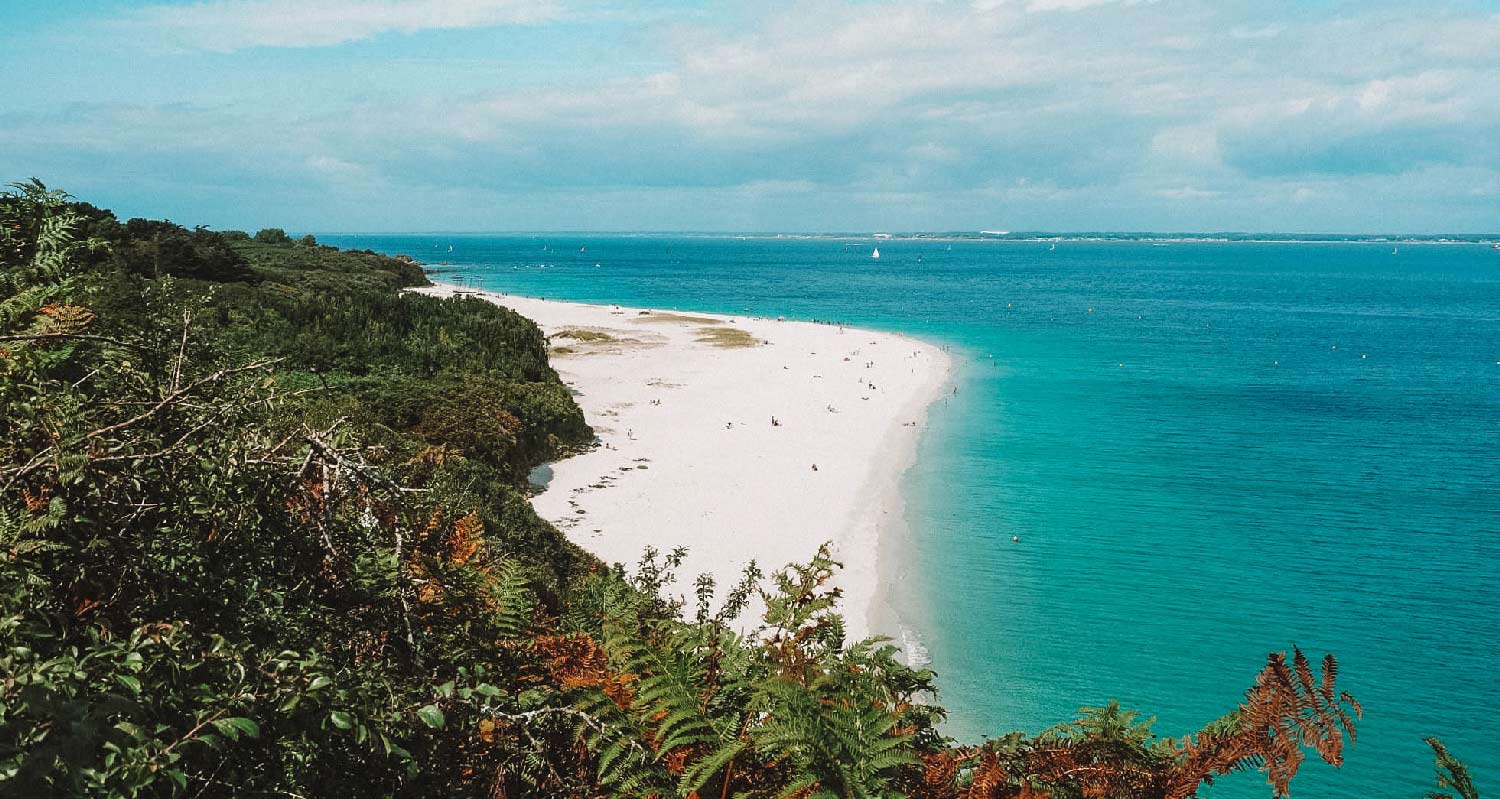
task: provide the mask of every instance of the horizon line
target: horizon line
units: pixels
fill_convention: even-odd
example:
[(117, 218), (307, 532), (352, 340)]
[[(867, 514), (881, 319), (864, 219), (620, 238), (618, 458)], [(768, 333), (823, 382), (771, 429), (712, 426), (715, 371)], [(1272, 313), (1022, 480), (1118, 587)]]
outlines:
[(1150, 238), (1169, 239), (1276, 241), (1439, 241), (1446, 240), (1464, 243), (1500, 241), (1500, 231), (1420, 233), (1402, 232), (1297, 232), (1220, 230), (1214, 231), (1142, 231), (1138, 230), (1060, 231), (1032, 230), (998, 232), (961, 230), (901, 231), (748, 231), (726, 230), (672, 230), (506, 229), (483, 230), (316, 230), (289, 229), (289, 233), (335, 236), (546, 236), (569, 235), (612, 236), (683, 236), (761, 238), (850, 238), (890, 240), (938, 239), (982, 241), (1018, 241), (1120, 238), (1146, 239)]

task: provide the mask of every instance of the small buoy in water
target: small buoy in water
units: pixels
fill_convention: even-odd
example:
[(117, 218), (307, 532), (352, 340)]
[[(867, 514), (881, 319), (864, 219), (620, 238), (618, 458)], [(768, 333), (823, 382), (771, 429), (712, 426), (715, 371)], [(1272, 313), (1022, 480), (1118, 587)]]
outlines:
[(1361, 354), (1361, 358), (1363, 359), (1367, 359), (1369, 355), (1365, 354)]
[(1094, 308), (1093, 307), (1089, 307), (1088, 310), (1089, 313), (1093, 313), (1094, 312)]
[(1013, 543), (1019, 543), (1020, 540), (1018, 535), (1013, 535)]

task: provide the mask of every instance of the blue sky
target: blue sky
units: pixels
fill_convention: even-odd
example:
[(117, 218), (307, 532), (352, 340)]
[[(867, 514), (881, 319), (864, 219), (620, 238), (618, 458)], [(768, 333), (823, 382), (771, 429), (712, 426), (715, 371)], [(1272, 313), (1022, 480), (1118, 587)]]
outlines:
[(976, 0), (972, 2), (641, 2), (474, 0), (6, 0), (0, 4), (0, 178), (33, 177), (120, 212), (213, 226), (331, 231), (500, 230), (961, 230), (982, 229), (1349, 232), (1486, 232), (1500, 230), (1500, 2), (1295, 2), (1176, 0)]

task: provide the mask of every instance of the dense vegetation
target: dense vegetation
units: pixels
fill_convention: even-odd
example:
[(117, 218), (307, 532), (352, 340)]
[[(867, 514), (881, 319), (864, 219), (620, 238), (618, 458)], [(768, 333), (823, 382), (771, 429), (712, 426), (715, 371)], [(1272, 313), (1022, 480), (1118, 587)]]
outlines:
[[(650, 553), (632, 573), (598, 564), (533, 514), (523, 492), (528, 468), (590, 444), (593, 433), (546, 361), (545, 339), (528, 320), (476, 299), (441, 300), (399, 292), (426, 282), (418, 266), (366, 252), (342, 252), (271, 229), (249, 236), (116, 217), (31, 182), (0, 198), (0, 746), (0, 796), (369, 796), (1186, 797), (1218, 775), (1258, 767), (1281, 795), (1309, 749), (1336, 765), (1360, 708), (1335, 686), (1336, 663), (1273, 654), (1238, 707), (1200, 733), (1159, 739), (1136, 713), (1110, 704), (1031, 738), (1017, 733), (968, 747), (943, 738), (932, 673), (903, 665), (884, 641), (846, 642), (827, 552), (766, 577), (753, 569), (722, 593), (703, 577), (674, 602), (680, 553)], [(1463, 767), (1434, 741), (1444, 786), (1474, 796)], [(757, 594), (767, 609), (755, 626), (738, 618)]]

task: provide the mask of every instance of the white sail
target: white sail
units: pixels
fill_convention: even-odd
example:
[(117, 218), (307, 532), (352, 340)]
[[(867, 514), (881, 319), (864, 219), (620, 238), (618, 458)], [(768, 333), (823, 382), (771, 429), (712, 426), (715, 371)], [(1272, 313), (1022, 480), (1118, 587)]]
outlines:
[(879, 259), (881, 256), (878, 247), (873, 249), (872, 255), (872, 259)]

